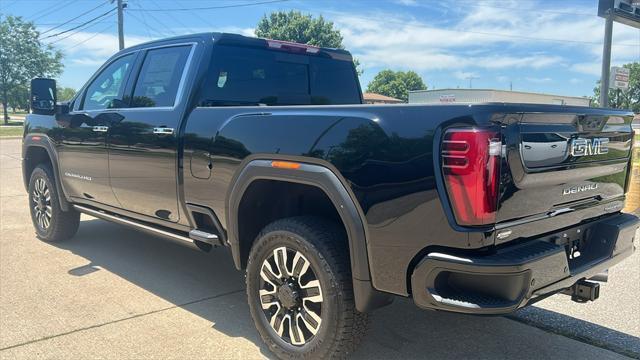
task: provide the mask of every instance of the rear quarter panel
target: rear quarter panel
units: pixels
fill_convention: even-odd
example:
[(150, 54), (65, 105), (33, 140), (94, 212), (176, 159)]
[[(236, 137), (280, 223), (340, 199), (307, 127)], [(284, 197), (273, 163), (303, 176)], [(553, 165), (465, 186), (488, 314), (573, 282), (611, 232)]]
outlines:
[[(400, 294), (407, 294), (406, 271), (415, 256), (427, 246), (438, 245), (466, 248), (487, 245), (493, 241), (492, 237), (476, 233), (472, 240), (464, 230), (456, 231), (450, 225), (436, 186), (434, 159), (434, 137), (439, 127), (452, 123), (482, 123), (488, 121), (490, 115), (482, 111), (471, 112), (468, 106), (359, 106), (197, 108), (189, 117), (185, 129), (184, 188), (186, 201), (210, 206), (226, 225), (229, 214), (225, 214), (227, 192), (244, 159), (249, 157), (277, 158), (283, 156), (310, 157), (333, 166), (348, 185), (365, 217), (369, 259), (374, 286), (379, 289)], [(210, 152), (213, 168), (210, 174), (203, 169), (208, 162)]]

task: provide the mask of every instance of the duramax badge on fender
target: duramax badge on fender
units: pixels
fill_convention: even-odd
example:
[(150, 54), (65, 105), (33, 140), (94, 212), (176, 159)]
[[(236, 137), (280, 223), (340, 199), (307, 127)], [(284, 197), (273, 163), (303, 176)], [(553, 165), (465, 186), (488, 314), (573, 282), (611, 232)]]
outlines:
[(27, 116), (23, 144), (23, 172), (36, 236), (45, 241), (59, 241), (75, 236), (81, 212), (166, 238), (192, 244), (205, 251), (228, 246), (236, 268), (246, 272), (247, 298), (253, 320), (264, 342), (280, 358), (341, 358), (352, 352), (364, 334), (369, 313), (399, 297), (410, 297), (421, 308), (473, 314), (506, 314), (554, 293), (569, 294), (577, 303), (597, 299), (599, 283), (589, 280), (633, 253), (633, 238), (639, 223), (637, 217), (619, 212), (628, 188), (632, 140), (631, 111), (534, 104), (365, 105), (351, 55), (347, 51), (220, 33), (205, 33), (155, 41), (122, 50), (109, 59), (67, 103), (56, 103), (56, 82), (50, 79), (32, 80), (32, 114)]

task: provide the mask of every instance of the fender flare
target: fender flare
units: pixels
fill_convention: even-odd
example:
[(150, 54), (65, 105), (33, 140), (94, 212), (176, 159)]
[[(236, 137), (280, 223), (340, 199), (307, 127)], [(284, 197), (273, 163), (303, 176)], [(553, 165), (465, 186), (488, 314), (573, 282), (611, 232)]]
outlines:
[[(34, 135), (30, 134), (23, 139), (23, 148), (22, 152), (23, 156), (22, 165), (23, 179), (26, 191), (28, 191), (30, 174), (27, 174), (26, 162), (26, 156), (29, 148), (35, 147), (44, 148), (50, 158), (53, 169), (55, 186), (59, 195), (58, 197), (61, 209), (64, 211), (69, 211), (71, 207), (63, 187), (59, 170), (57, 153), (54, 151), (54, 147), (48, 136), (41, 134)], [(37, 140), (33, 140), (35, 135)]]
[[(253, 181), (262, 179), (282, 181), (303, 184), (317, 187), (325, 193), (334, 205), (345, 226), (348, 238), (355, 300), (357, 309), (363, 312), (372, 310), (390, 303), (392, 298), (389, 294), (379, 292), (373, 288), (370, 275), (364, 215), (357, 203), (353, 194), (349, 191), (345, 181), (340, 178), (337, 171), (331, 165), (320, 160), (314, 159), (284, 156), (272, 157), (259, 157), (253, 156), (244, 161), (232, 182), (227, 198), (226, 204), (228, 240), (236, 267), (240, 269), (245, 267), (241, 254), (239, 236), (239, 226), (237, 216), (240, 202), (245, 192)], [(270, 166), (273, 160), (295, 161), (301, 164), (298, 169), (289, 169), (277, 168)]]

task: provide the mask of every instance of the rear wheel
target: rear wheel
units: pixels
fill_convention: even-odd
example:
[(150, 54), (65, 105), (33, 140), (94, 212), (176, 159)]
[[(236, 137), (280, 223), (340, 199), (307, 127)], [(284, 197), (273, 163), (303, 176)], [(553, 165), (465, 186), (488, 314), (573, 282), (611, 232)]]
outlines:
[(29, 205), (32, 221), (38, 238), (45, 241), (52, 242), (64, 240), (73, 237), (77, 231), (79, 224), (80, 215), (76, 210), (62, 211), (54, 181), (53, 172), (49, 166), (40, 164), (34, 169), (31, 175), (29, 185)]
[(276, 221), (265, 227), (256, 240), (250, 254), (246, 279), (249, 304), (254, 321), (263, 339), (274, 353), (281, 358), (341, 358), (352, 352), (363, 336), (368, 322), (367, 315), (359, 312), (355, 309), (349, 260), (344, 231), (332, 223), (316, 217), (296, 217)]

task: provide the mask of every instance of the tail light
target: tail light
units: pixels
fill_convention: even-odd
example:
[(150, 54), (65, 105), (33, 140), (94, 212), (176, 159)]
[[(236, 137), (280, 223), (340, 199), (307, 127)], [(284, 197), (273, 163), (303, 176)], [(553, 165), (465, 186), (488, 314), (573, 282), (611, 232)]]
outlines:
[(449, 129), (445, 132), (441, 148), (442, 165), (444, 181), (448, 195), (457, 223), (462, 226), (483, 225), (495, 223), (498, 197), (500, 158), (502, 147), (498, 131), (493, 130), (470, 128), (461, 128), (459, 129)]

